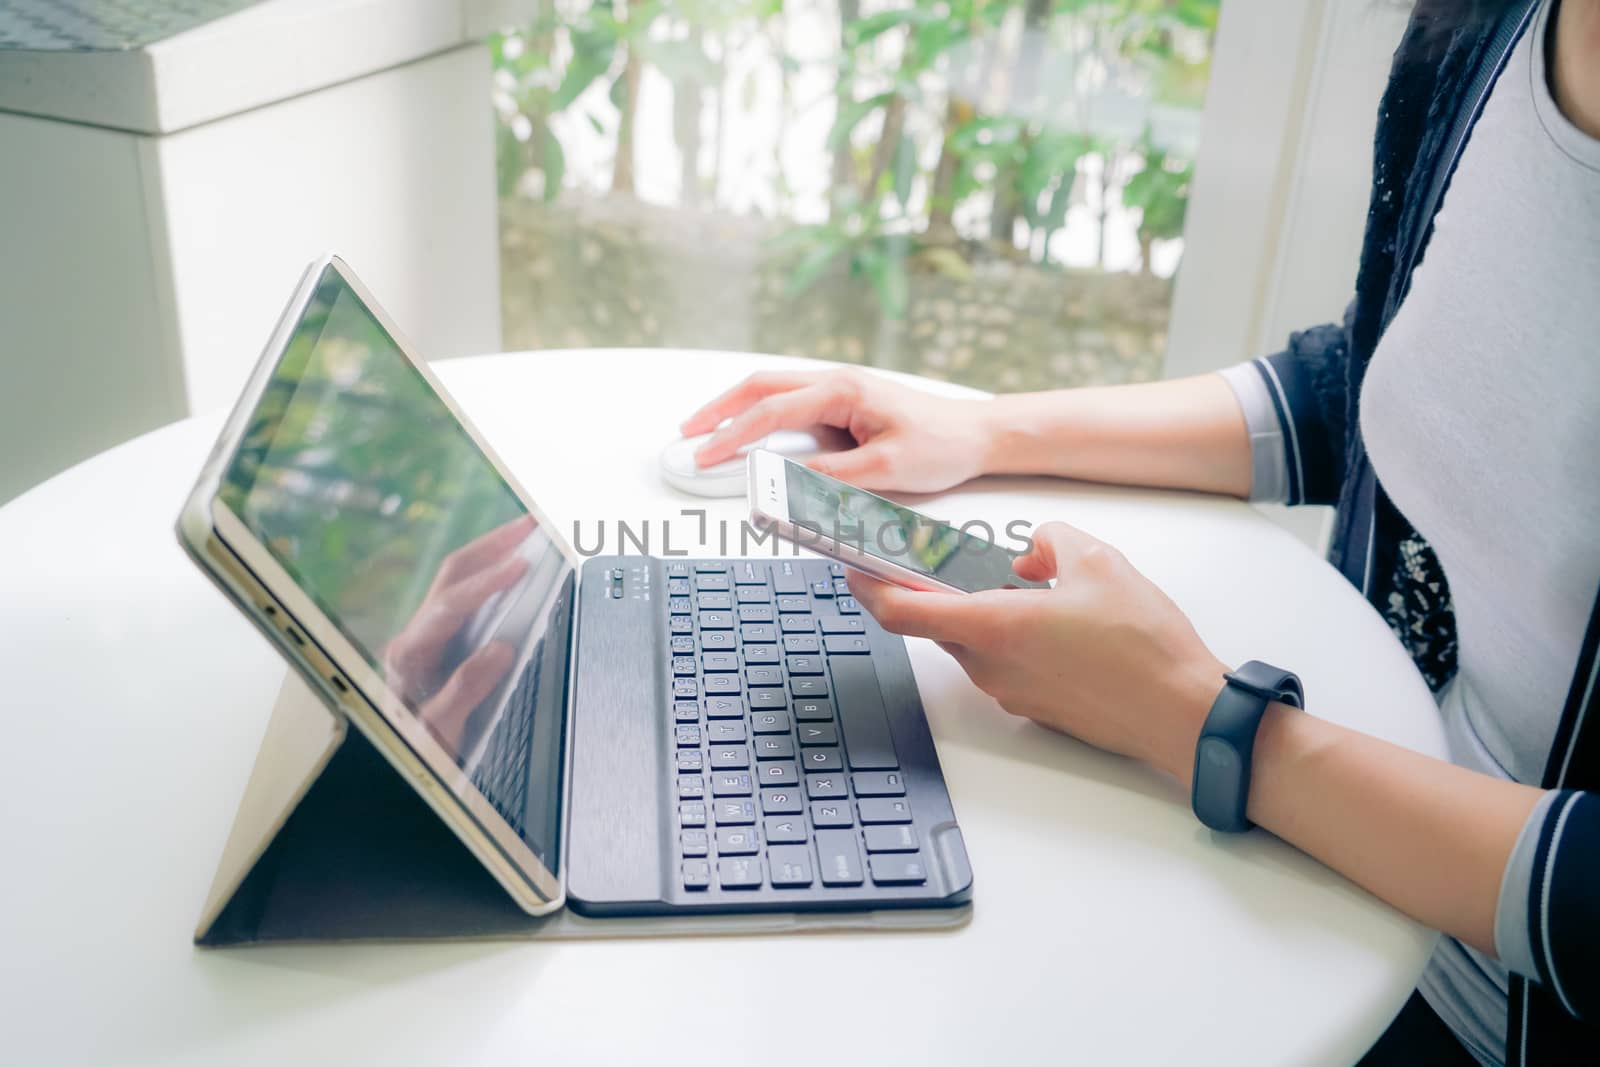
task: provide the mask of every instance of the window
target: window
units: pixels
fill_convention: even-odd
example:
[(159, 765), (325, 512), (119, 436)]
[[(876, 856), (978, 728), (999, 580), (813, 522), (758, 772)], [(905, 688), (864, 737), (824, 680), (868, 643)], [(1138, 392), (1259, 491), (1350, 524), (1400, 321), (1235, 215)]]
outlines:
[(689, 0), (600, 4), (555, 0), (537, 22), (494, 39), (504, 334), (507, 348), (654, 346), (779, 352), (894, 368), (1004, 391), (1155, 379), (1161, 374), (1174, 275), (1182, 265), (1184, 224), (1219, 0)]

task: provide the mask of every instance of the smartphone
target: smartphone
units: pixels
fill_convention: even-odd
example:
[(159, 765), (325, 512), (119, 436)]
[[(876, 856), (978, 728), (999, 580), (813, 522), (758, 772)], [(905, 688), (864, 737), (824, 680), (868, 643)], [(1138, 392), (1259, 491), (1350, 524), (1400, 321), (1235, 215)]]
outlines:
[(754, 449), (747, 457), (748, 487), (752, 525), (888, 582), (917, 590), (973, 592), (1004, 588), (1049, 588), (1049, 583), (1022, 580), (1011, 567), (1020, 554), (972, 531), (972, 524), (960, 529), (818, 472), (773, 452)]

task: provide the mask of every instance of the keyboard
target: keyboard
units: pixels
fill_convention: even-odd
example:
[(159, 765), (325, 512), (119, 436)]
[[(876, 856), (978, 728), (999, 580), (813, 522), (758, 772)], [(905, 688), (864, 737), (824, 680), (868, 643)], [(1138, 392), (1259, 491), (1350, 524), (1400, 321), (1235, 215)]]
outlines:
[(905, 777), (871, 656), (871, 631), (844, 579), (843, 565), (820, 560), (754, 560), (707, 562), (665, 561), (673, 734), (671, 781), (680, 881), (687, 894), (793, 889), (859, 894), (874, 887), (920, 887), (929, 881), (925, 843), (919, 840)]

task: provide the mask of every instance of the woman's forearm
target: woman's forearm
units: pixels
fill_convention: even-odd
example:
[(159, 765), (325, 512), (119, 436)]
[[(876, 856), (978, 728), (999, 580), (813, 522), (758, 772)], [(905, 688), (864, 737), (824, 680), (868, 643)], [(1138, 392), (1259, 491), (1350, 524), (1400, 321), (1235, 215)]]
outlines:
[(1542, 793), (1536, 788), (1500, 780), (1423, 755), (1274, 703), (1263, 720), (1255, 743), (1248, 813), (1251, 820), (1338, 871), (1417, 920), (1495, 956), (1495, 917), (1504, 870), (1519, 834)]
[(986, 406), (992, 447), (984, 465), (989, 473), (1044, 474), (1098, 482), (1196, 490), (1246, 497), (1251, 483), (1250, 442), (1242, 413), (1229, 385), (1216, 374), (1162, 382), (1000, 396)]

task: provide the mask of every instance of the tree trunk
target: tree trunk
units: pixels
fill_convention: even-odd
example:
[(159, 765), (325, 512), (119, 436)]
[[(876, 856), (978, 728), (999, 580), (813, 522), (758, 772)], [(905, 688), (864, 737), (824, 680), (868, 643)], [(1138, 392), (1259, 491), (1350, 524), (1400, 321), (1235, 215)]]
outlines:
[[(832, 171), (829, 200), (829, 215), (832, 216), (834, 208), (833, 202), (835, 193), (851, 186), (854, 168), (849, 139), (847, 138), (833, 150)], [(839, 36), (841, 65), (848, 46), (846, 39), (848, 29), (860, 16), (860, 0), (839, 0), (840, 24)], [(842, 80), (835, 87), (836, 101), (842, 102), (849, 88)]]
[[(701, 152), (701, 117), (703, 102), (703, 86), (698, 79), (691, 77), (674, 86), (674, 135), (680, 151), (680, 203), (686, 207), (698, 207), (700, 197), (698, 163)], [(702, 48), (702, 34), (697, 26), (690, 31), (689, 41), (697, 48)]]
[(929, 235), (938, 238), (953, 238), (954, 185), (958, 163), (951, 141), (955, 132), (973, 117), (974, 110), (971, 104), (951, 96), (947, 101), (941, 150), (931, 183), (929, 201)]
[(874, 149), (870, 175), (863, 189), (863, 201), (869, 201), (875, 195), (882, 176), (894, 160), (901, 139), (906, 108), (905, 98), (896, 92), (886, 107), (882, 130), (877, 144)]
[(626, 53), (625, 67), (621, 76), (624, 80), (623, 98), (621, 102), (617, 144), (612, 183), (612, 193), (631, 195), (635, 193), (634, 172), (634, 124), (642, 67), (641, 63), (634, 49), (625, 45)]
[(1141, 258), (1141, 273), (1147, 277), (1153, 277), (1153, 271), (1151, 259), (1153, 243), (1153, 239), (1141, 231), (1138, 236)]

